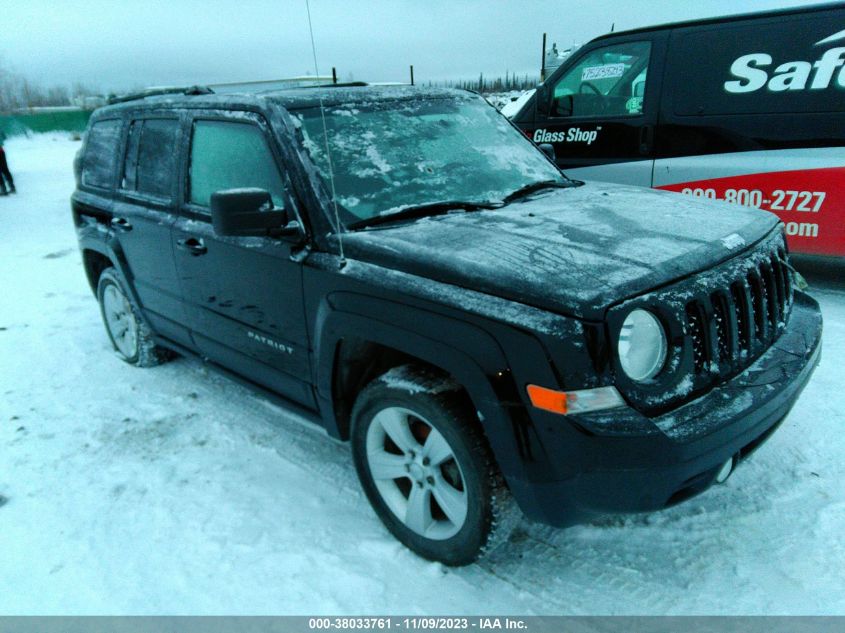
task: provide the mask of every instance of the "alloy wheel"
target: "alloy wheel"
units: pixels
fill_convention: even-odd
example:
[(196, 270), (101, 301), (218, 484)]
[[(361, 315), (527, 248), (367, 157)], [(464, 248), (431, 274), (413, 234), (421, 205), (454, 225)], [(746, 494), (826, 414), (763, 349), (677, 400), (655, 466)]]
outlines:
[(377, 490), (391, 511), (407, 527), (419, 535), (436, 540), (445, 540), (457, 534), (465, 523), (469, 505), (463, 474), (454, 452), (444, 437), (430, 422), (411, 410), (399, 407), (388, 407), (379, 411), (374, 417), (367, 431), (366, 452), (369, 469)]
[(103, 311), (107, 328), (112, 339), (117, 349), (125, 358), (130, 359), (136, 354), (137, 348), (138, 326), (129, 301), (114, 283), (107, 285), (103, 293)]

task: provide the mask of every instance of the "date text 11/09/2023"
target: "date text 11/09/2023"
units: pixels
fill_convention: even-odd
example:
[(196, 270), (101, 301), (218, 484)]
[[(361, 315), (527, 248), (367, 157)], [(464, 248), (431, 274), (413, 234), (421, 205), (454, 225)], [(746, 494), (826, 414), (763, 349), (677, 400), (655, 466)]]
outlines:
[(421, 617), (321, 617), (309, 618), (307, 627), (311, 630), (384, 630), (396, 629), (424, 630), (527, 630), (528, 626), (525, 620), (519, 618), (501, 617), (444, 617), (425, 616)]

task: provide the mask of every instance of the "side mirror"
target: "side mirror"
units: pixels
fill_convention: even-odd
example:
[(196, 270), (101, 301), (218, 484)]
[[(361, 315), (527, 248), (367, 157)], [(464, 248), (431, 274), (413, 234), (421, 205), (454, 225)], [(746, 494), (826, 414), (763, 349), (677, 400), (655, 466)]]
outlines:
[(567, 117), (573, 115), (574, 103), (573, 95), (562, 95), (562, 96), (555, 98), (552, 105), (552, 116)]
[(211, 195), (211, 209), (212, 223), (215, 233), (222, 236), (286, 236), (301, 233), (302, 228), (299, 222), (291, 218), (287, 210), (274, 208), (270, 192), (256, 188), (243, 188), (218, 191)]
[(542, 83), (537, 86), (535, 94), (535, 103), (537, 112), (544, 115), (548, 115), (549, 111), (549, 97), (550, 93), (547, 84)]
[(556, 155), (555, 150), (552, 144), (548, 143), (543, 143), (538, 145), (539, 149), (545, 153), (548, 158), (554, 162), (556, 159)]
[(645, 83), (646, 82), (642, 81), (633, 85), (633, 96), (642, 98), (644, 96), (645, 88)]

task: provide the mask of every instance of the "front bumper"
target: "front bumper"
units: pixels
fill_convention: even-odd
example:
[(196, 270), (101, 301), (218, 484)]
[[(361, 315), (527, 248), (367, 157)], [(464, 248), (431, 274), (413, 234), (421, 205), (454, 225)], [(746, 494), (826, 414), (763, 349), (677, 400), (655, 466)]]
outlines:
[(569, 525), (603, 513), (654, 511), (678, 503), (710, 487), (722, 465), (733, 456), (739, 462), (766, 440), (790, 411), (818, 363), (821, 350), (822, 317), (817, 303), (805, 294), (797, 292), (787, 328), (775, 343), (745, 371), (699, 398), (661, 416), (649, 418), (629, 407), (581, 415), (561, 416), (535, 410), (531, 413), (548, 468), (533, 472), (532, 479), (508, 478), (509, 487), (526, 516), (533, 520), (557, 526)]

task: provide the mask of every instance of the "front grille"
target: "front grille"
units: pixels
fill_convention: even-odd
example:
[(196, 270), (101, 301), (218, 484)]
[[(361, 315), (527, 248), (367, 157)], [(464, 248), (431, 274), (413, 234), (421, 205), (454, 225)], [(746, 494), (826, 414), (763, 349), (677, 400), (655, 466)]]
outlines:
[(615, 378), (617, 386), (631, 405), (647, 416), (662, 415), (710, 390), (716, 385), (728, 381), (748, 368), (776, 341), (786, 328), (793, 300), (793, 290), (783, 234), (774, 230), (770, 235), (741, 253), (713, 267), (615, 306), (607, 315), (610, 332), (618, 333), (627, 315), (635, 308), (649, 309), (659, 318), (666, 329), (668, 345), (667, 359), (663, 370), (651, 381), (639, 382), (628, 379), (621, 368), (617, 366)]
[(700, 297), (686, 304), (686, 336), (690, 338), (693, 354), (693, 369), (696, 374), (724, 374), (748, 364), (751, 359), (770, 346), (783, 329), (792, 299), (792, 288), (784, 250), (779, 247), (767, 256), (758, 259), (735, 280), (714, 291), (708, 297)]

